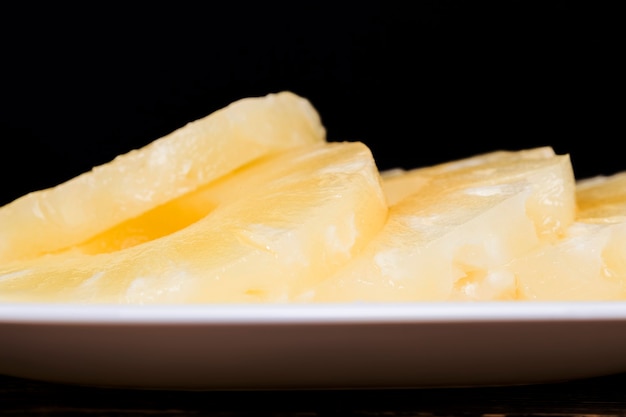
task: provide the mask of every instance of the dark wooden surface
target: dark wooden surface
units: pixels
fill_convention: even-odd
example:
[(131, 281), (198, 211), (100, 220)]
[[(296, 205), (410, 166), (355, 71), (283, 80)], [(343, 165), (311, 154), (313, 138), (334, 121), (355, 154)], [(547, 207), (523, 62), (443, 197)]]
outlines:
[(354, 416), (414, 416), (419, 417), (438, 416), (478, 416), (493, 417), (518, 416), (626, 416), (626, 373), (604, 377), (572, 381), (562, 383), (507, 387), (389, 390), (287, 391), (212, 392), (208, 391), (153, 391), (106, 389), (60, 385), (0, 376), (0, 416), (106, 416), (110, 417), (127, 416), (139, 417), (144, 416), (273, 416), (277, 417)]

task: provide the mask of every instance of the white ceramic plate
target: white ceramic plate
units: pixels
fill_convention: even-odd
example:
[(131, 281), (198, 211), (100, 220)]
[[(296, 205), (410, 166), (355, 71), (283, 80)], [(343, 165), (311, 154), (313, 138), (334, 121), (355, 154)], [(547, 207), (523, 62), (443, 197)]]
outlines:
[(314, 389), (472, 386), (543, 383), (626, 372), (626, 303), (597, 303), (522, 303), (341, 305), (191, 306), (134, 306), (0, 305), (0, 374), (72, 384), (148, 389)]

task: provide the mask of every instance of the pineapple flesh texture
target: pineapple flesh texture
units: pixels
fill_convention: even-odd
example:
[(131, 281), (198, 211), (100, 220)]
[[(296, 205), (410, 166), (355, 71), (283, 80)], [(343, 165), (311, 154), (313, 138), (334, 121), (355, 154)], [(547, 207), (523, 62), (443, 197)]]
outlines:
[(565, 237), (557, 242), (542, 247), (512, 262), (510, 269), (517, 277), (520, 289), (519, 294), (520, 299), (532, 301), (614, 301), (626, 299), (626, 252), (624, 242), (626, 242), (626, 171), (608, 176), (601, 176), (580, 180), (576, 183), (576, 193), (578, 210), (576, 220), (568, 229)]
[(508, 262), (546, 243), (557, 241), (573, 221), (575, 212), (574, 175), (569, 155), (556, 155), (549, 147), (525, 151), (500, 151), (423, 169), (382, 173), (383, 185), (391, 205), (387, 222), (381, 231), (357, 257), (314, 289), (312, 299), (319, 302), (459, 301), (512, 300), (518, 298), (516, 277), (507, 268)]
[(139, 149), (135, 149), (91, 170), (54, 187), (29, 193), (0, 208), (0, 263), (21, 259), (31, 259), (42, 255), (59, 251), (80, 243), (215, 180), (244, 165), (268, 154), (304, 145), (324, 142), (326, 133), (318, 114), (309, 101), (288, 91), (239, 100), (202, 118), (189, 123)]
[[(360, 142), (319, 144), (287, 151), (241, 170), (215, 187), (215, 202), (222, 202), (205, 217), (171, 234), (121, 250), (87, 254), (83, 249), (5, 264), (0, 267), (0, 300), (19, 302), (110, 303), (120, 304), (246, 303), (285, 302), (301, 297), (319, 279), (332, 273), (351, 258), (380, 230), (387, 216), (387, 207), (378, 171), (369, 149)], [(211, 192), (207, 188), (203, 197), (210, 200)]]

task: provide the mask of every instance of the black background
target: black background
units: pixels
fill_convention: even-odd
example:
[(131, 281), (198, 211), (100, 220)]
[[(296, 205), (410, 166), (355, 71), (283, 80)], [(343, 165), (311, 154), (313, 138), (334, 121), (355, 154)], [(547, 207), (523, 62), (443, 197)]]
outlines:
[(108, 3), (35, 6), (25, 2), (18, 6), (2, 6), (0, 31), (2, 52), (0, 179), (0, 205), (27, 192), (57, 184), (128, 151), (141, 146), (238, 99), (288, 89), (309, 99), (320, 113), (330, 140), (361, 140), (371, 147), (380, 169), (422, 166), (497, 149), (517, 149), (548, 145), (571, 155), (577, 178), (626, 170), (620, 147), (624, 142), (622, 77), (625, 69), (619, 61), (624, 51), (618, 2), (439, 1), (401, 2), (235, 2), (201, 2), (197, 6), (147, 3), (145, 8), (112, 6)]

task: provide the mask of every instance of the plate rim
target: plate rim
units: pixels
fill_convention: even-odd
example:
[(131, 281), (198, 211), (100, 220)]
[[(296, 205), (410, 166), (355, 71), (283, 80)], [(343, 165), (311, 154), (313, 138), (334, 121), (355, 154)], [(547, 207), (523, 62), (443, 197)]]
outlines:
[(116, 305), (0, 303), (0, 324), (47, 324), (52, 325), (75, 324), (138, 325), (213, 324), (263, 324), (267, 325), (290, 324), (354, 324), (431, 323), (452, 322), (456, 323), (538, 321), (626, 321), (626, 302), (620, 301), (543, 302), (527, 301), (491, 301), (485, 302), (356, 303), (348, 304), (265, 304), (157, 305)]

